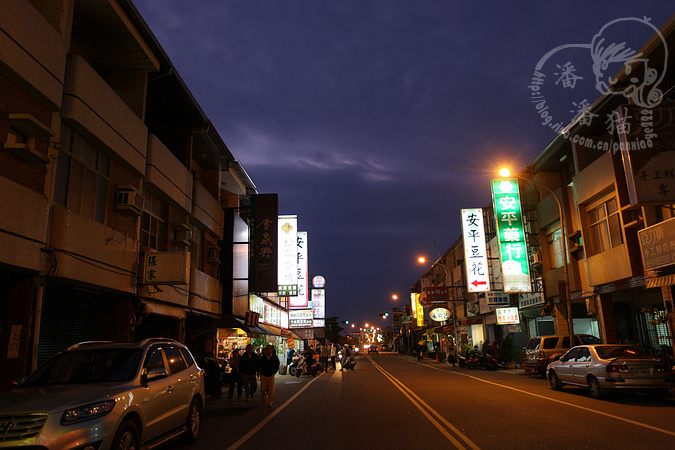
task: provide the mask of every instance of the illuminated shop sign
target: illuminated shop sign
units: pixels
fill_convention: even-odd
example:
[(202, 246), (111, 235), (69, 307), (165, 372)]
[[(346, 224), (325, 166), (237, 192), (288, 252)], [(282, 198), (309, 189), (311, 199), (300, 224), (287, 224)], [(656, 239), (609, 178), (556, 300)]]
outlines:
[(468, 292), (484, 292), (490, 290), (490, 283), (483, 217), (483, 210), (479, 208), (477, 209), (461, 209), (466, 272), (468, 288)]
[(308, 235), (305, 231), (297, 233), (297, 275), (298, 295), (289, 297), (289, 308), (305, 308), (309, 307), (308, 300)]
[(313, 328), (313, 314), (311, 309), (300, 309), (298, 310), (292, 310), (288, 312), (289, 316), (289, 328)]
[(312, 303), (313, 319), (325, 319), (325, 289), (312, 289)]
[(497, 228), (503, 279), (503, 291), (508, 293), (531, 292), (531, 286), (528, 255), (523, 224), (521, 206), (517, 178), (503, 178), (501, 179), (493, 179), (491, 183), (492, 187), (493, 203)]
[(519, 312), (517, 307), (509, 307), (505, 308), (496, 308), (495, 313), (497, 320), (497, 324), (501, 325), (508, 324), (520, 324)]
[(298, 235), (297, 226), (297, 216), (292, 215), (290, 216), (279, 216), (278, 221), (278, 289), (278, 296), (292, 297), (298, 295), (297, 250)]

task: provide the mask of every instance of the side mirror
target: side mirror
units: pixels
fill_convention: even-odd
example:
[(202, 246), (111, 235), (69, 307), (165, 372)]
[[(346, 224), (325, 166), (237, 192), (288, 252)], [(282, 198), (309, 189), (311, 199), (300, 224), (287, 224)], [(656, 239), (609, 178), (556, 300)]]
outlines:
[(142, 377), (142, 381), (147, 382), (167, 377), (168, 373), (165, 368), (152, 368), (149, 370), (143, 369)]

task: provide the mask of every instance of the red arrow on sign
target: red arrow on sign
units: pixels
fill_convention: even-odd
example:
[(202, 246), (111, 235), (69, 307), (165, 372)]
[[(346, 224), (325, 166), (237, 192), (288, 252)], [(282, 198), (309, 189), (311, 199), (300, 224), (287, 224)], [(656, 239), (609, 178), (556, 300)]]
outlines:
[(474, 280), (471, 284), (475, 286), (482, 285), (486, 285), (487, 283), (486, 281), (482, 281)]

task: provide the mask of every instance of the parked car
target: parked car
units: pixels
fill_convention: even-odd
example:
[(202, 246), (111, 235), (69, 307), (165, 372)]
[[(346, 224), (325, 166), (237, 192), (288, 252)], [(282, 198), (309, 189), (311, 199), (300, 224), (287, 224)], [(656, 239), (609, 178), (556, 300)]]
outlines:
[[(528, 342), (525, 348), (526, 358), (523, 364), (527, 367), (538, 372), (541, 376), (546, 376), (547, 366), (553, 361), (560, 357), (571, 348), (569, 335), (553, 335), (549, 336), (540, 336), (532, 337)], [(586, 334), (576, 334), (574, 341), (574, 345), (587, 344), (602, 344), (601, 340), (594, 336)]]
[(77, 344), (52, 357), (15, 388), (0, 394), (0, 425), (2, 433), (0, 447), (67, 449), (136, 449), (165, 442), (180, 436), (191, 442), (198, 437), (205, 396), (203, 373), (186, 347), (171, 339), (153, 338), (134, 343), (88, 342)]
[(649, 390), (663, 396), (668, 395), (670, 389), (675, 387), (675, 380), (666, 363), (660, 358), (652, 356), (635, 346), (614, 344), (602, 344), (598, 345), (583, 345), (572, 348), (557, 361), (551, 363), (547, 369), (548, 378), (552, 389), (559, 390), (565, 385), (588, 387), (591, 397), (598, 399), (606, 392), (617, 389), (638, 389)]

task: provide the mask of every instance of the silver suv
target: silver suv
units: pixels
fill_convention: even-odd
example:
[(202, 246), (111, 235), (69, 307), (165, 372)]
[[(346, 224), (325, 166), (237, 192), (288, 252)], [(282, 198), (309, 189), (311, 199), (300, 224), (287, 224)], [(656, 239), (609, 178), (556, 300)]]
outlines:
[[(532, 337), (528, 342), (525, 348), (526, 358), (523, 364), (529, 368), (537, 371), (541, 376), (546, 376), (546, 371), (548, 364), (558, 359), (571, 348), (569, 335), (553, 335), (549, 336), (540, 336)], [(601, 340), (594, 336), (586, 334), (577, 334), (575, 337), (575, 342), (574, 346), (584, 344), (602, 344)]]
[(0, 448), (19, 447), (61, 449), (139, 449), (146, 446), (155, 446), (182, 435), (188, 441), (195, 440), (198, 436), (205, 397), (203, 373), (186, 347), (173, 339), (153, 338), (134, 343), (90, 342), (77, 344), (51, 358), (23, 381), (19, 386), (0, 395)]

